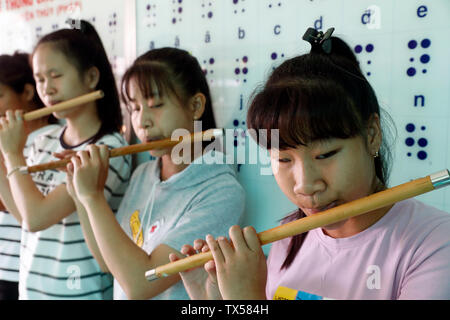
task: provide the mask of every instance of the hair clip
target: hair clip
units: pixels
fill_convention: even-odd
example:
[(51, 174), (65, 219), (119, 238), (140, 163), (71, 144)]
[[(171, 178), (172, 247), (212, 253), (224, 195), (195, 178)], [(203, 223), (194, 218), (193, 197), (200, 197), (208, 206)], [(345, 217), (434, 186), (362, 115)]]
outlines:
[(311, 44), (311, 52), (315, 52), (322, 51), (328, 54), (331, 52), (331, 36), (334, 31), (334, 27), (330, 28), (324, 33), (322, 31), (318, 31), (315, 29), (310, 27), (306, 31), (302, 38), (304, 40), (305, 40)]

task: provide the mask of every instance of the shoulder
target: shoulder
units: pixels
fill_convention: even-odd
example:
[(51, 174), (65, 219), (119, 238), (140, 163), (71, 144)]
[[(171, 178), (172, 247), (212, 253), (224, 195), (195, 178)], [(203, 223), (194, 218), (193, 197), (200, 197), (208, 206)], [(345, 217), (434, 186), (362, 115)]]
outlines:
[(212, 174), (206, 179), (201, 182), (197, 187), (197, 198), (213, 197), (218, 200), (222, 199), (226, 201), (226, 200), (233, 199), (244, 202), (245, 198), (245, 191), (244, 189), (237, 179), (235, 173), (232, 168), (228, 165), (223, 164), (222, 166), (227, 166), (220, 168), (212, 168), (220, 165), (211, 166), (213, 167), (208, 170), (217, 170), (217, 174)]
[(59, 144), (59, 140), (61, 133), (64, 128), (62, 126), (58, 125), (48, 125), (44, 127), (34, 131), (30, 134), (28, 138), (32, 143), (37, 144), (46, 145), (53, 142)]
[(96, 144), (101, 145), (107, 145), (110, 149), (112, 148), (116, 148), (126, 146), (128, 146), (128, 144), (124, 137), (120, 134), (120, 133), (116, 132), (115, 133), (107, 134), (103, 136), (98, 140), (97, 140)]
[(430, 205), (428, 205), (416, 199), (407, 199), (409, 200), (402, 201), (398, 203), (391, 209), (396, 216), (396, 220), (395, 227), (402, 231), (403, 236), (409, 238), (426, 237), (431, 233), (443, 233), (447, 235), (450, 234), (450, 214)]
[(414, 266), (432, 257), (437, 258), (443, 255), (450, 258), (450, 214), (415, 199), (410, 199), (398, 203), (390, 210), (397, 216), (391, 221), (396, 221), (391, 226), (391, 235), (390, 239), (385, 241), (390, 241), (396, 244), (399, 251), (410, 257)]

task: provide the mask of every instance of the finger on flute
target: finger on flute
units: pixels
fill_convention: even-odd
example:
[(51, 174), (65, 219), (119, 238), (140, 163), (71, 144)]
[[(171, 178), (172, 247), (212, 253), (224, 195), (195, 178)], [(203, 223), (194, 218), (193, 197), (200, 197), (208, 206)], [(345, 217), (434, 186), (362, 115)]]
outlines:
[[(341, 205), (310, 216), (305, 217), (279, 226), (259, 233), (257, 234), (262, 245), (286, 238), (309, 231), (316, 228), (322, 227), (382, 208), (386, 207), (400, 201), (405, 200), (450, 184), (450, 174), (447, 169), (431, 175), (408, 182), (373, 194)], [(145, 273), (146, 279), (151, 281), (201, 266), (208, 261), (213, 259), (211, 252), (207, 252), (198, 254), (160, 266)]]
[(55, 112), (59, 112), (90, 102), (97, 100), (104, 97), (103, 91), (98, 90), (91, 93), (74, 98), (57, 104), (50, 107), (40, 109), (24, 114), (24, 121), (31, 121), (43, 117), (47, 116)]

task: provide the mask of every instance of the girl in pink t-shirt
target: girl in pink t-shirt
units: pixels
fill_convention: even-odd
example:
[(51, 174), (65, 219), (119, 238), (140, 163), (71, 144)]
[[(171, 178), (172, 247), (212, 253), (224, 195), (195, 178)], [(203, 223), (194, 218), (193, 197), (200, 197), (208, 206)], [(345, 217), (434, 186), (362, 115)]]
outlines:
[[(450, 215), (415, 200), (406, 200), (393, 205), (274, 243), (267, 262), (253, 227), (241, 229), (237, 226), (230, 228), (229, 235), (233, 246), (223, 237), (216, 240), (210, 236), (183, 247), (180, 252), (190, 255), (211, 249), (214, 259), (201, 268), (182, 273), (184, 284), (192, 299), (366, 299), (450, 299)], [(302, 218), (385, 189), (387, 185), (389, 156), (380, 122), (380, 108), (374, 91), (362, 73), (355, 55), (345, 42), (327, 33), (309, 36), (307, 32), (303, 38), (312, 44), (311, 52), (286, 61), (273, 71), (263, 89), (254, 96), (247, 117), (248, 127), (256, 131), (256, 140), (269, 150), (275, 179), (283, 193), (299, 208), (281, 223)], [(273, 129), (279, 129), (279, 141), (271, 140)], [(267, 135), (261, 136), (259, 129), (267, 129)], [(171, 261), (179, 259), (171, 254)]]

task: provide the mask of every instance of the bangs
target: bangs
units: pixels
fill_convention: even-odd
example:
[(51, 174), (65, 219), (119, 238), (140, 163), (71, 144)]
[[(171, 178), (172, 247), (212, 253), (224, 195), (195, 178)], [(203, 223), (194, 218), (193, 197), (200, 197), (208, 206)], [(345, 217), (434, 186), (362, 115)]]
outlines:
[[(306, 80), (293, 80), (268, 86), (254, 97), (248, 112), (247, 119), (248, 127), (258, 136), (253, 138), (263, 147), (269, 149), (273, 147), (282, 150), (290, 148), (296, 148), (300, 145), (305, 146), (315, 141), (336, 138), (344, 139), (355, 136), (364, 132), (363, 120), (356, 115), (360, 114), (355, 109), (355, 103), (349, 99), (347, 94), (343, 88), (325, 79)], [(271, 142), (278, 137), (278, 143)], [(273, 129), (279, 129), (277, 134)]]
[(134, 97), (131, 97), (129, 92), (130, 82), (132, 81), (139, 86), (138, 87), (142, 95), (146, 98), (163, 97), (167, 96), (171, 93), (175, 94), (179, 98), (173, 84), (169, 70), (163, 63), (157, 62), (137, 61), (134, 65), (130, 67), (124, 75), (122, 79), (121, 94), (123, 102), (127, 105), (132, 101)]

